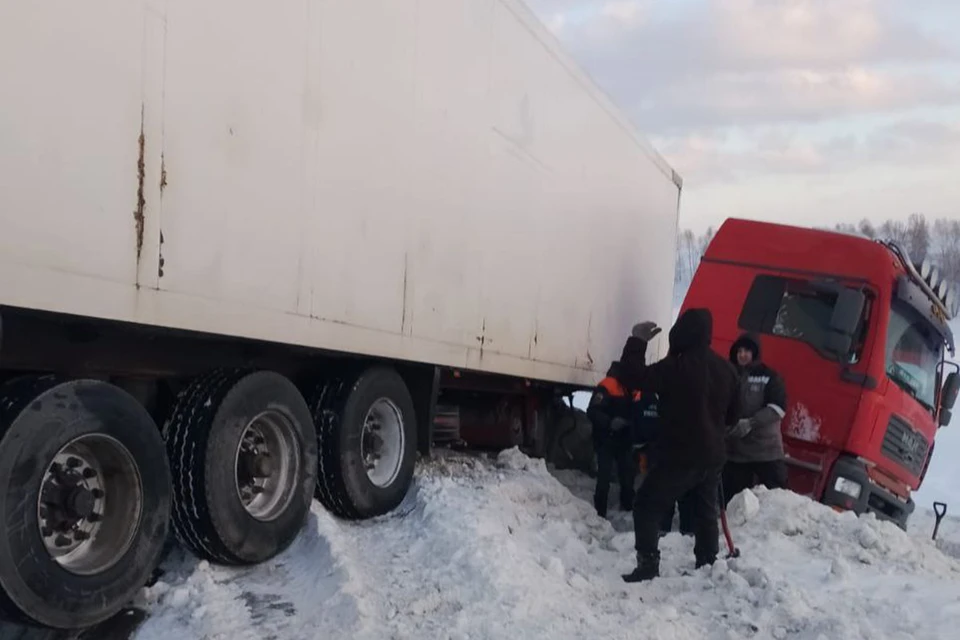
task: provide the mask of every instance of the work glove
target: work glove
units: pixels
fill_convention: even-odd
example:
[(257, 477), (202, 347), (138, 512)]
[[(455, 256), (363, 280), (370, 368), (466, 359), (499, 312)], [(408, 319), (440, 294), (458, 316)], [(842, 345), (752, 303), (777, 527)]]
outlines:
[(741, 419), (732, 427), (727, 431), (727, 438), (734, 439), (744, 438), (752, 429), (751, 420), (744, 418), (746, 419)]
[(647, 321), (635, 325), (632, 330), (632, 336), (644, 341), (649, 342), (658, 334), (663, 330), (655, 324), (657, 323), (651, 321)]

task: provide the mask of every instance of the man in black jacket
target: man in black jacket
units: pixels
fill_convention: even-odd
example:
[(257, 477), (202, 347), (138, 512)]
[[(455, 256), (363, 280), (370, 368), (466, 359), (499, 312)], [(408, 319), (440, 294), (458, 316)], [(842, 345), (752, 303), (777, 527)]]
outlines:
[(695, 521), (695, 554), (697, 567), (713, 564), (719, 551), (718, 504), (718, 484), (726, 457), (724, 437), (727, 426), (735, 423), (739, 415), (738, 377), (731, 364), (711, 350), (713, 317), (707, 309), (690, 309), (680, 317), (669, 333), (670, 352), (666, 358), (649, 366), (645, 360), (647, 343), (661, 331), (653, 322), (637, 324), (624, 347), (620, 362), (621, 382), (628, 388), (657, 394), (663, 429), (654, 445), (656, 463), (637, 492), (634, 507), (634, 521), (638, 567), (630, 574), (623, 576), (628, 583), (652, 579), (659, 575), (659, 526), (666, 512), (683, 494), (692, 493)]
[(761, 350), (759, 337), (751, 334), (743, 334), (731, 347), (730, 360), (736, 367), (740, 376), (741, 409), (738, 422), (727, 434), (727, 462), (723, 474), (724, 491), (727, 503), (735, 495), (747, 488), (754, 486), (754, 477), (768, 489), (787, 488), (787, 470), (781, 432), (781, 424), (787, 404), (786, 390), (781, 375), (761, 361)]

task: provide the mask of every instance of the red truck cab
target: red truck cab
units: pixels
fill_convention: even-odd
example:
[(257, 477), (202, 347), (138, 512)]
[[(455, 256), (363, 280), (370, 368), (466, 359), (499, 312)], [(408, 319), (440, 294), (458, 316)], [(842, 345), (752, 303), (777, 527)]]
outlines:
[(904, 527), (915, 506), (910, 493), (919, 488), (930, 461), (937, 429), (949, 423), (960, 380), (945, 354), (956, 349), (949, 321), (957, 315), (960, 297), (928, 264), (917, 267), (899, 246), (838, 233), (768, 223), (728, 219), (708, 247), (681, 308), (707, 307), (714, 315), (714, 349), (726, 358), (736, 337), (747, 331), (761, 335), (763, 360), (784, 376), (789, 402), (782, 425), (791, 489), (839, 509), (875, 513)]

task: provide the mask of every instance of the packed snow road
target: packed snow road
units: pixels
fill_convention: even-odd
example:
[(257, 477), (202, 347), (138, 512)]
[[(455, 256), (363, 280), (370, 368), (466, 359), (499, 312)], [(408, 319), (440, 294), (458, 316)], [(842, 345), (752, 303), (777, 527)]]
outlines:
[[(892, 525), (836, 512), (791, 493), (760, 491), (739, 496), (731, 509), (731, 524), (743, 557), (694, 572), (691, 540), (672, 533), (662, 541), (664, 577), (649, 584), (627, 585), (619, 577), (634, 565), (628, 515), (613, 512), (614, 525), (598, 518), (587, 500), (593, 482), (576, 472), (549, 472), (543, 464), (511, 449), (494, 460), (442, 452), (421, 467), (414, 490), (396, 514), (363, 524), (338, 521), (316, 506), (304, 533), (290, 550), (271, 563), (247, 570), (219, 568), (179, 556), (169, 559), (163, 581), (144, 592), (144, 605), (152, 612), (135, 637), (141, 640), (204, 638), (304, 638), (657, 638), (664, 639), (791, 638), (817, 640), (824, 638), (949, 638), (960, 628), (960, 563), (917, 535), (909, 536)], [(943, 524), (942, 535), (957, 535), (957, 521)]]

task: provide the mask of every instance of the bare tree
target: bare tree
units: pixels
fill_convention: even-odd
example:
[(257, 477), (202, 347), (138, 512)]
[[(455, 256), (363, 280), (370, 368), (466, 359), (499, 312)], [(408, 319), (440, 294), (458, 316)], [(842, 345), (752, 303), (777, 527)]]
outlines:
[(927, 256), (930, 246), (930, 231), (925, 217), (921, 214), (911, 214), (908, 220), (907, 227), (907, 239), (906, 248), (912, 260), (917, 263), (921, 263)]
[(708, 228), (704, 235), (700, 237), (698, 245), (698, 254), (697, 259), (698, 263), (708, 249), (710, 243), (715, 235), (715, 231), (713, 227), (708, 227)]
[(880, 227), (878, 231), (878, 238), (895, 243), (903, 247), (907, 247), (909, 243), (909, 235), (907, 225), (901, 221), (887, 220)]
[(858, 236), (862, 235), (858, 228), (851, 224), (841, 223), (837, 223), (834, 228), (835, 231), (844, 234)]
[(935, 263), (948, 280), (960, 285), (960, 219), (949, 219), (943, 218), (935, 221), (933, 225), (934, 242), (932, 244), (930, 254), (931, 261)]

